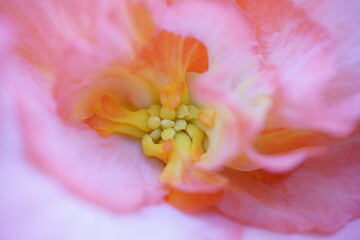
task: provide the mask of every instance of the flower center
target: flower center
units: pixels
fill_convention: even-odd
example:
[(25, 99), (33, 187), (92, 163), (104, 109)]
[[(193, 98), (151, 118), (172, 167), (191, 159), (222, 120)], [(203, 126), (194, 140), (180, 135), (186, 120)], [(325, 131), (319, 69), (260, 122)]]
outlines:
[(208, 57), (206, 47), (199, 41), (191, 37), (183, 37), (167, 31), (161, 31), (156, 33), (136, 51), (135, 61), (120, 63), (112, 63), (100, 73), (101, 81), (82, 94), (75, 108), (75, 115), (103, 135), (110, 135), (116, 133), (128, 135), (141, 139), (142, 149), (146, 156), (158, 158), (166, 164), (159, 178), (171, 191), (170, 196), (173, 191), (192, 193), (196, 192), (213, 193), (221, 190), (227, 182), (225, 178), (214, 172), (201, 168), (198, 163), (206, 161), (213, 152), (217, 150), (216, 143), (221, 140), (221, 136), (217, 139), (212, 136), (218, 131), (219, 121), (215, 115), (215, 108), (194, 105), (191, 101), (188, 85), (188, 73), (194, 72), (200, 74), (208, 71)]
[(142, 139), (143, 151), (148, 156), (154, 156), (166, 162), (169, 155), (173, 150), (173, 140), (178, 143), (177, 139), (183, 139), (181, 145), (189, 145), (191, 150), (199, 154), (203, 154), (203, 142), (206, 135), (200, 128), (200, 122), (197, 122), (200, 110), (193, 105), (181, 104), (175, 109), (157, 104), (153, 105), (147, 110), (149, 115), (148, 120), (148, 125), (152, 132), (144, 135)]
[(160, 93), (160, 104), (154, 104), (147, 109), (142, 109), (134, 111), (129, 110), (114, 98), (107, 95), (101, 96), (101, 111), (86, 120), (89, 125), (98, 130), (101, 134), (106, 135), (114, 133), (120, 133), (130, 135), (138, 138), (142, 138), (142, 149), (146, 156), (155, 157), (167, 163), (169, 158), (174, 157), (174, 154), (184, 155), (184, 158), (191, 159), (191, 163), (197, 160), (204, 152), (205, 146), (204, 142), (206, 138), (205, 129), (213, 126), (215, 112), (213, 108), (206, 108), (200, 109), (190, 103), (190, 99), (185, 81), (171, 85), (166, 85)]

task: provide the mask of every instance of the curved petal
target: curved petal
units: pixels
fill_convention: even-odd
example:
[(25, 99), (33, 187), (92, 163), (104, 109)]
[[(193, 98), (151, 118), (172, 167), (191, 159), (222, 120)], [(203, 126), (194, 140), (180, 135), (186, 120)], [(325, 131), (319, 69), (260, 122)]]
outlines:
[(205, 129), (209, 138), (209, 147), (206, 154), (200, 160), (198, 166), (206, 170), (213, 170), (219, 168), (226, 162), (227, 162), (239, 152), (246, 141), (248, 132), (254, 130), (248, 125), (252, 122), (247, 115), (243, 113), (243, 106), (240, 105), (233, 91), (239, 83), (252, 76), (259, 70), (258, 61), (253, 49), (255, 42), (251, 40), (249, 27), (246, 23), (245, 19), (236, 10), (236, 5), (230, 2), (212, 1), (180, 1), (169, 5), (169, 7), (156, 17), (156, 22), (159, 27), (178, 34), (187, 36), (191, 36), (197, 39), (203, 43), (207, 49), (209, 57), (209, 70), (201, 75), (187, 75), (190, 79), (190, 91), (193, 101), (198, 105), (213, 106), (216, 110), (215, 124), (214, 127)]
[(284, 180), (270, 184), (253, 178), (250, 174), (231, 171), (224, 172), (233, 181), (233, 185), (226, 191), (219, 205), (220, 211), (239, 220), (243, 223), (281, 232), (304, 232), (309, 231), (332, 232), (337, 230), (348, 221), (359, 216), (360, 212), (359, 168), (359, 163), (358, 159), (360, 146), (360, 135), (356, 134), (345, 140), (328, 144), (329, 152), (325, 155), (311, 158)]
[(126, 106), (137, 107), (139, 108), (148, 106), (157, 101), (155, 94), (156, 90), (153, 86), (132, 75), (129, 71), (120, 65), (113, 63), (115, 59), (102, 58), (104, 53), (101, 51), (106, 49), (98, 49), (91, 45), (85, 42), (77, 42), (68, 48), (65, 54), (66, 57), (60, 66), (54, 86), (54, 95), (57, 101), (60, 115), (66, 119), (73, 118), (86, 119), (96, 112), (102, 95), (107, 95), (112, 96)]
[[(251, 37), (251, 32), (248, 25), (242, 15), (238, 13), (231, 2), (211, 1), (182, 1), (172, 5), (154, 17), (157, 25), (160, 28), (185, 36), (191, 36), (203, 43), (207, 49), (209, 57), (209, 70), (197, 77), (196, 81), (200, 88), (211, 84), (213, 89), (224, 90), (231, 90), (240, 82), (257, 73), (259, 69), (257, 56), (254, 53), (253, 48), (255, 44)], [(203, 92), (195, 90), (194, 99), (200, 103), (205, 103), (205, 101), (201, 101)], [(216, 78), (221, 74), (225, 76), (221, 79)]]
[[(327, 132), (336, 136), (343, 136), (350, 133), (353, 128), (359, 113), (350, 107), (357, 102), (359, 98), (354, 98), (344, 107), (342, 101), (332, 102), (327, 99), (327, 90), (337, 73), (337, 65), (343, 64), (336, 61), (336, 42), (332, 38), (331, 32), (312, 19), (298, 6), (287, 0), (281, 0), (274, 4), (263, 0), (251, 1), (237, 0), (238, 4), (249, 14), (249, 20), (256, 30), (256, 36), (265, 64), (273, 64), (279, 68), (280, 76), (278, 80), (279, 88), (278, 98), (276, 104), (276, 109), (272, 114), (278, 115), (282, 120), (278, 119), (283, 126), (299, 128), (310, 128)], [(349, 23), (357, 19), (348, 19)], [(352, 34), (347, 32), (347, 36)]]
[(235, 240), (241, 238), (242, 232), (242, 226), (223, 217), (215, 211), (209, 211), (198, 214), (185, 214), (166, 204), (149, 207), (129, 214), (117, 215), (97, 207), (70, 194), (49, 178), (19, 159), (13, 157), (8, 159), (10, 161), (0, 161), (0, 209), (1, 213), (0, 218), (0, 238), (9, 240), (28, 239), (37, 239), (41, 240), (50, 239), (84, 239), (95, 240), (100, 238), (109, 240), (114, 239), (128, 239), (141, 240), (147, 238), (162, 240), (172, 239), (177, 240), (187, 239), (192, 240), (213, 240), (224, 239)]
[(67, 43), (67, 41), (82, 36), (90, 39), (94, 37), (92, 29), (96, 21), (95, 14), (97, 8), (95, 4), (83, 4), (87, 1), (66, 1), (66, 5), (64, 1), (49, 1), (45, 2), (36, 0), (27, 1), (25, 5), (23, 1), (13, 0), (0, 3), (0, 12), (18, 26), (18, 30), (17, 47), (18, 53), (28, 60), (44, 69), (50, 69), (53, 71), (55, 66), (59, 63), (63, 50)]
[(360, 63), (359, 57), (360, 53), (359, 42), (360, 44), (360, 35), (357, 24), (360, 18), (358, 14), (360, 7), (360, 3), (355, 0), (347, 0), (340, 2), (333, 0), (323, 0), (319, 1), (315, 4), (313, 1), (305, 0), (292, 0), (298, 5), (303, 8), (310, 18), (324, 26), (331, 35), (334, 42), (334, 51), (336, 55), (337, 69), (337, 73), (330, 86), (329, 85), (328, 93), (330, 100), (335, 101), (352, 94), (356, 93), (360, 89), (360, 84), (358, 80), (360, 73), (358, 66)]
[(290, 234), (292, 235), (286, 234), (276, 233), (268, 231), (261, 229), (249, 227), (244, 228), (244, 232), (243, 239), (246, 240), (254, 240), (252, 239), (261, 240), (351, 240), (355, 239), (359, 236), (360, 232), (360, 218), (346, 224), (342, 229), (335, 233), (330, 235), (326, 234), (320, 234), (316, 233), (310, 234)]
[(244, 153), (231, 162), (228, 166), (235, 169), (248, 171), (263, 168), (272, 172), (284, 172), (293, 170), (301, 164), (307, 157), (324, 154), (326, 151), (325, 143), (335, 140), (321, 133), (300, 129), (274, 129), (263, 133), (255, 139), (252, 146), (245, 149)]
[[(206, 86), (202, 86), (201, 91), (206, 93), (201, 96), (209, 102), (216, 101), (221, 102), (216, 105), (217, 111), (215, 125), (213, 128), (207, 129), (207, 133), (209, 137), (209, 147), (198, 166), (205, 169), (220, 168), (222, 165), (233, 164), (239, 156), (244, 153), (252, 152), (254, 156), (254, 151), (251, 145), (257, 135), (261, 133), (268, 112), (272, 105), (274, 92), (273, 82), (277, 75), (277, 70), (269, 66), (261, 72), (245, 80), (238, 84), (234, 91), (226, 92), (220, 90), (210, 85)], [(263, 167), (263, 164), (249, 162), (249, 166), (245, 169)], [(217, 79), (228, 77), (227, 75), (219, 75)], [(212, 79), (216, 79), (214, 75)]]
[[(157, 162), (146, 159), (142, 153), (140, 145), (132, 140), (116, 135), (109, 137), (102, 137), (85, 125), (77, 123), (72, 124), (62, 121), (56, 113), (53, 100), (50, 91), (36, 83), (32, 77), (42, 78), (30, 69), (18, 63), (15, 67), (20, 75), (14, 75), (10, 80), (16, 90), (10, 92), (17, 102), (20, 113), (24, 143), (24, 147), (30, 159), (34, 164), (61, 181), (74, 192), (100, 205), (118, 211), (130, 211), (147, 204), (152, 204), (161, 200), (164, 194), (160, 185), (156, 180), (162, 168)], [(23, 76), (28, 76), (25, 80)]]

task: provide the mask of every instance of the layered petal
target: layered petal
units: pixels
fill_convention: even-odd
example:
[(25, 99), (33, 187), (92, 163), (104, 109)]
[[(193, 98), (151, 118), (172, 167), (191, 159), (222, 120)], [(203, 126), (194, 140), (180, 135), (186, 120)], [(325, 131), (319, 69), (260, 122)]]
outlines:
[(87, 1), (76, 2), (68, 1), (50, 1), (44, 2), (36, 0), (28, 1), (26, 5), (21, 1), (14, 0), (0, 3), (0, 12), (16, 24), (18, 36), (16, 45), (18, 53), (26, 59), (35, 64), (46, 71), (54, 71), (54, 67), (58, 65), (67, 42), (77, 38), (81, 36), (90, 39), (94, 38), (93, 26), (96, 21), (96, 12), (100, 2), (99, 0), (96, 4), (86, 4)]
[(221, 216), (213, 211), (209, 211), (191, 215), (182, 213), (166, 204), (162, 204), (146, 208), (129, 214), (117, 215), (93, 205), (87, 201), (75, 197), (64, 189), (50, 178), (20, 159), (13, 158), (0, 162), (0, 209), (1, 213), (0, 220), (0, 239), (16, 240), (21, 239), (67, 239), (71, 240), (80, 239), (97, 239), (101, 238), (109, 240), (116, 239), (132, 239), (139, 240), (150, 237), (161, 240), (173, 239), (178, 240), (188, 239), (193, 240), (199, 240), (240, 239), (242, 234), (242, 227), (236, 223)]
[(326, 234), (325, 235), (319, 234), (305, 234), (301, 233), (295, 234), (288, 234), (276, 233), (256, 228), (248, 227), (244, 229), (243, 239), (248, 240), (256, 239), (261, 240), (301, 240), (349, 240), (356, 239), (359, 235), (359, 229), (360, 219), (355, 220), (350, 222), (340, 230), (335, 233), (330, 235)]
[(14, 63), (16, 70), (6, 81), (11, 84), (12, 88), (8, 88), (17, 103), (20, 114), (24, 144), (24, 148), (30, 161), (44, 171), (63, 182), (69, 189), (83, 197), (103, 206), (116, 211), (129, 211), (148, 204), (152, 204), (161, 200), (164, 193), (156, 179), (160, 172), (162, 166), (155, 162), (149, 162), (142, 154), (140, 145), (128, 138), (116, 136), (102, 137), (83, 123), (76, 123), (72, 124), (64, 121), (57, 115), (54, 101), (49, 90), (37, 84), (33, 78), (41, 78), (40, 74), (19, 63)]
[(217, 169), (227, 162), (242, 150), (242, 146), (248, 137), (249, 133), (253, 131), (250, 117), (245, 113), (242, 105), (238, 102), (233, 90), (239, 83), (252, 76), (259, 70), (257, 58), (253, 50), (255, 43), (251, 38), (249, 27), (243, 17), (236, 10), (231, 2), (211, 1), (180, 1), (170, 5), (166, 11), (156, 17), (157, 24), (167, 30), (183, 35), (188, 35), (194, 37), (204, 43), (207, 48), (209, 57), (209, 70), (201, 75), (189, 75), (191, 80), (190, 87), (190, 92), (193, 97), (194, 102), (200, 105), (206, 105), (215, 107), (215, 113), (214, 127), (205, 129), (209, 139), (209, 146), (207, 151), (201, 159), (198, 167), (209, 170)]
[[(265, 64), (272, 64), (278, 67), (279, 71), (278, 88), (279, 93), (270, 116), (268, 125), (273, 127), (284, 126), (299, 128), (310, 128), (327, 132), (337, 136), (342, 136), (350, 133), (353, 128), (359, 113), (351, 109), (351, 105), (358, 102), (358, 98), (343, 98), (335, 102), (328, 99), (327, 90), (337, 73), (336, 48), (339, 42), (333, 41), (332, 33), (309, 17), (304, 11), (292, 2), (284, 0), (277, 1), (276, 4), (261, 0), (248, 2), (239, 0), (238, 5), (249, 14), (249, 19), (256, 31), (256, 37), (263, 60)], [(351, 35), (347, 32), (346, 36)], [(313, 117), (308, 118), (309, 114)], [(359, 89), (353, 91), (359, 92)]]
[(337, 230), (348, 221), (359, 216), (360, 212), (359, 205), (359, 163), (358, 159), (359, 151), (360, 135), (356, 134), (345, 140), (328, 143), (328, 153), (320, 156), (311, 158), (290, 174), (276, 179), (277, 175), (272, 176), (268, 175), (266, 180), (266, 175), (261, 173), (255, 177), (250, 173), (230, 171), (225, 172), (234, 183), (226, 192), (219, 205), (221, 211), (239, 220), (243, 223), (281, 232), (299, 232), (309, 231), (332, 232)]
[[(324, 26), (331, 35), (334, 44), (333, 46), (335, 54), (336, 69), (337, 73), (330, 83), (326, 93), (329, 102), (335, 103), (347, 97), (357, 94), (360, 88), (358, 79), (360, 75), (359, 68), (357, 67), (359, 64), (359, 51), (360, 35), (356, 24), (359, 18), (358, 13), (360, 6), (358, 1), (349, 0), (341, 2), (335, 1), (320, 1), (315, 6), (312, 1), (302, 0), (295, 0), (294, 2), (302, 8), (307, 13), (310, 18)], [(353, 109), (354, 115), (358, 114), (357, 110)]]

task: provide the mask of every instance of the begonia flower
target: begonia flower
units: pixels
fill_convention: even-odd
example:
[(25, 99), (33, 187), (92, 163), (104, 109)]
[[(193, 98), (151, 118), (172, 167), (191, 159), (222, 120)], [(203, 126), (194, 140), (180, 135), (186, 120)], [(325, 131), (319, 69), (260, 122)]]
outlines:
[[(146, 229), (149, 218), (155, 219), (156, 211), (182, 225), (191, 224), (182, 231), (175, 229), (155, 238), (166, 239), (178, 233), (178, 239), (233, 239), (257, 237), (280, 239), (282, 234), (267, 232), (292, 233), (296, 237), (312, 239), (314, 233), (333, 234), (334, 239), (355, 236), (356, 221), (345, 226), (348, 222), (358, 218), (360, 213), (359, 160), (360, 142), (358, 124), (360, 113), (359, 54), (360, 33), (356, 27), (360, 4), (352, 0), (345, 3), (334, 0), (313, 2), (305, 0), (236, 0), (138, 1), (134, 0), (26, 1), (9, 0), (0, 3), (1, 30), (0, 35), (2, 106), (8, 118), (1, 121), (10, 129), (3, 139), (18, 132), (23, 145), (15, 139), (4, 145), (22, 149), (24, 155), (2, 152), (3, 157), (9, 159), (1, 164), (10, 171), (3, 170), (4, 181), (14, 181), (13, 174), (24, 174), (16, 186), (20, 189), (35, 186), (33, 195), (23, 191), (31, 204), (35, 204), (42, 190), (46, 196), (59, 196), (59, 209), (71, 206), (81, 222), (89, 211), (93, 220), (109, 222), (116, 236), (141, 238), (148, 233), (123, 232), (114, 226), (119, 222), (128, 222), (132, 213), (145, 223), (139, 226)], [(18, 238), (13, 229), (1, 231), (9, 240)], [(69, 192), (47, 183), (48, 179), (54, 179)], [(9, 194), (1, 208), (20, 196)], [(35, 167), (47, 175), (39, 177), (30, 166)], [(75, 195), (87, 203), (82, 206), (73, 200)], [(9, 219), (23, 212), (5, 212)], [(47, 218), (64, 217), (59, 211)], [(130, 223), (128, 228), (136, 228), (137, 223)], [(10, 191), (5, 184), (1, 193)], [(246, 228), (242, 232), (242, 225), (259, 229)], [(164, 220), (155, 220), (162, 226)], [(209, 228), (203, 234), (201, 228)], [(164, 223), (171, 228), (173, 223)]]

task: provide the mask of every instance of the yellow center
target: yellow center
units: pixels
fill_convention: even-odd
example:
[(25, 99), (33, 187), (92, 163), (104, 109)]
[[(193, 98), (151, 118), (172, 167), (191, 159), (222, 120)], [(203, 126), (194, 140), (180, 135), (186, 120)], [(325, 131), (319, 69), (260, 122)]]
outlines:
[(150, 107), (147, 111), (149, 115), (147, 123), (151, 131), (142, 137), (142, 145), (144, 153), (148, 156), (154, 156), (166, 162), (169, 155), (174, 149), (174, 139), (181, 138), (183, 142), (179, 143), (180, 145), (189, 144), (193, 150), (199, 153), (203, 153), (203, 141), (205, 137), (205, 133), (200, 129), (199, 122), (197, 122), (199, 113), (200, 112), (198, 108), (192, 105), (181, 104), (175, 109), (157, 104)]
[(142, 149), (146, 156), (155, 157), (167, 163), (169, 159), (175, 157), (176, 154), (185, 155), (184, 158), (191, 162), (197, 161), (204, 152), (204, 148), (203, 144), (206, 137), (204, 129), (212, 127), (215, 113), (214, 109), (210, 107), (201, 109), (195, 106), (190, 104), (190, 99), (185, 82), (165, 86), (160, 94), (160, 104), (154, 104), (147, 109), (143, 109), (132, 111), (123, 106), (120, 102), (113, 97), (106, 95), (101, 96), (100, 104), (102, 110), (85, 121), (102, 134), (107, 135), (115, 133), (120, 133), (133, 136), (138, 138), (142, 138)]
[[(212, 194), (226, 184), (225, 179), (215, 173), (196, 168), (196, 163), (202, 160), (201, 157), (207, 149), (206, 145), (208, 137), (206, 133), (212, 134), (215, 127), (209, 131), (214, 125), (215, 109), (211, 107), (201, 107), (192, 105), (187, 84), (190, 79), (188, 73), (202, 74), (209, 69), (209, 59), (205, 45), (198, 40), (189, 36), (185, 37), (162, 29), (157, 29), (150, 13), (142, 5), (128, 5), (131, 17), (127, 22), (131, 31), (129, 48), (132, 54), (119, 61), (112, 62), (95, 74), (91, 74), (90, 79), (96, 80), (78, 86), (82, 91), (78, 98), (74, 107), (74, 117), (83, 120), (102, 135), (123, 134), (141, 139), (143, 152), (146, 156), (155, 157), (167, 163), (158, 179), (170, 188), (168, 201), (173, 203), (174, 196), (178, 197), (183, 192), (190, 193), (199, 192)], [(209, 140), (209, 152), (211, 151), (214, 141)]]

